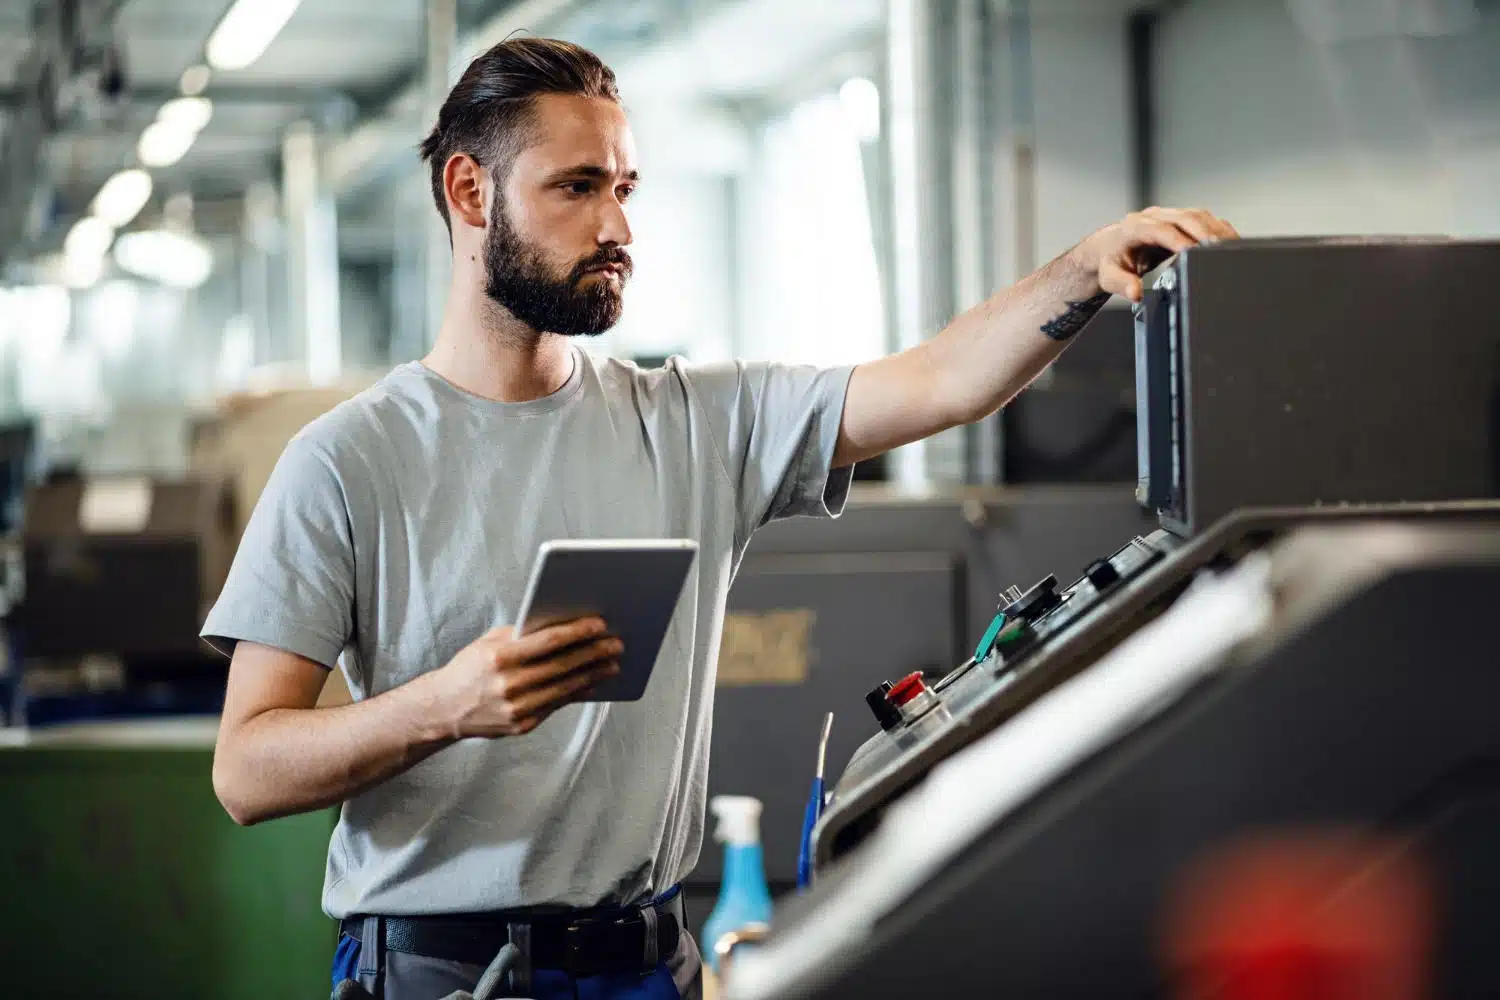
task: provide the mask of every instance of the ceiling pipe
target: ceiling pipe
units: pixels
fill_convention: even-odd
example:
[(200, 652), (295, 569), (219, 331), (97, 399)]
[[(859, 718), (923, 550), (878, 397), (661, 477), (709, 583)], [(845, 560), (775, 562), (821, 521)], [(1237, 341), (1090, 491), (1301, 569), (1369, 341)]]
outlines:
[[(347, 196), (392, 176), (396, 171), (415, 164), (416, 144), (429, 123), (423, 121), (429, 105), (427, 74), (421, 72), (374, 117), (356, 126), (348, 135), (330, 145), (324, 159), (324, 174), (335, 197)], [(520, 30), (539, 32), (548, 24), (578, 4), (580, 0), (517, 0), (462, 38), (455, 47), (456, 65), (465, 65), (482, 52)]]

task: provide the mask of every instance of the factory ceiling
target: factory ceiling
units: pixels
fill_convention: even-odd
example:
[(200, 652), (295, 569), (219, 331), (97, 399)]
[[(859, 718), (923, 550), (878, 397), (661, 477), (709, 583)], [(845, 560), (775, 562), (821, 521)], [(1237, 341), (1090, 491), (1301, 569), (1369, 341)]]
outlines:
[[(139, 140), (167, 102), (182, 95), (183, 73), (204, 61), (207, 41), (231, 4), (226, 0), (0, 0), (0, 263), (55, 246), (109, 177), (140, 162)], [(212, 115), (177, 162), (151, 168), (154, 192), (148, 215), (171, 193), (186, 191), (201, 201), (236, 197), (255, 181), (276, 179), (283, 131), (296, 120), (311, 120), (330, 131), (365, 135), (383, 150), (373, 161), (385, 168), (408, 152), (413, 129), (420, 126), (426, 0), (266, 0), (296, 7), (264, 53), (245, 69), (214, 70), (201, 94), (212, 102)], [(492, 42), (519, 27), (563, 33), (603, 52), (623, 70), (633, 59), (642, 88), (652, 80), (695, 81), (718, 88), (715, 97), (736, 98), (785, 67), (787, 59), (817, 59), (834, 34), (869, 29), (881, 19), (887, 0), (834, 0), (809, 7), (805, 0), (762, 0), (751, 17), (747, 0), (457, 0), (460, 47)], [(1048, 0), (1033, 12), (1117, 11), (1141, 5), (1141, 0)], [(724, 58), (722, 42), (726, 33), (755, 60)], [(39, 82), (43, 76), (58, 83), (48, 91)], [(342, 154), (361, 153), (346, 141)]]

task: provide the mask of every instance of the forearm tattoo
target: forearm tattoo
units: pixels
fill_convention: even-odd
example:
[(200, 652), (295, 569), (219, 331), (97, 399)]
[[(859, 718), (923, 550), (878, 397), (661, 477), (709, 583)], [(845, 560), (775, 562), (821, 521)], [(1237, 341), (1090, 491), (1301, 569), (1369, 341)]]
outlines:
[(1040, 329), (1043, 334), (1057, 341), (1066, 341), (1082, 330), (1110, 298), (1110, 293), (1102, 292), (1089, 299), (1065, 302), (1066, 310), (1060, 315), (1042, 325)]

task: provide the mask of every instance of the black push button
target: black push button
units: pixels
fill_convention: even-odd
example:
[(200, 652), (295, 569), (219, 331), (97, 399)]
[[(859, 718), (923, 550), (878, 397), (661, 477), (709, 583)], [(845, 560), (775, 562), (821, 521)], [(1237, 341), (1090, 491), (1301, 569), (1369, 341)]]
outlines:
[(1108, 560), (1098, 560), (1087, 568), (1085, 575), (1096, 590), (1102, 592), (1120, 579), (1120, 574), (1114, 565)]
[(889, 730), (900, 724), (902, 718), (900, 710), (887, 699), (892, 687), (891, 681), (883, 681), (879, 686), (867, 693), (865, 699), (883, 730)]

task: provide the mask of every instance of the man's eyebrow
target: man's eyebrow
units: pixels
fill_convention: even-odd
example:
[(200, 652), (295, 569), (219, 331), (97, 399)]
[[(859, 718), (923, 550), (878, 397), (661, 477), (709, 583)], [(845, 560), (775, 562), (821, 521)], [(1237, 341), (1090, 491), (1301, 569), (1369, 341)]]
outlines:
[[(581, 179), (608, 180), (613, 177), (613, 172), (600, 165), (592, 164), (582, 164), (557, 170), (547, 178), (549, 183), (561, 181), (567, 179)], [(639, 182), (639, 174), (638, 170), (632, 170), (625, 176), (625, 180), (632, 182)]]

